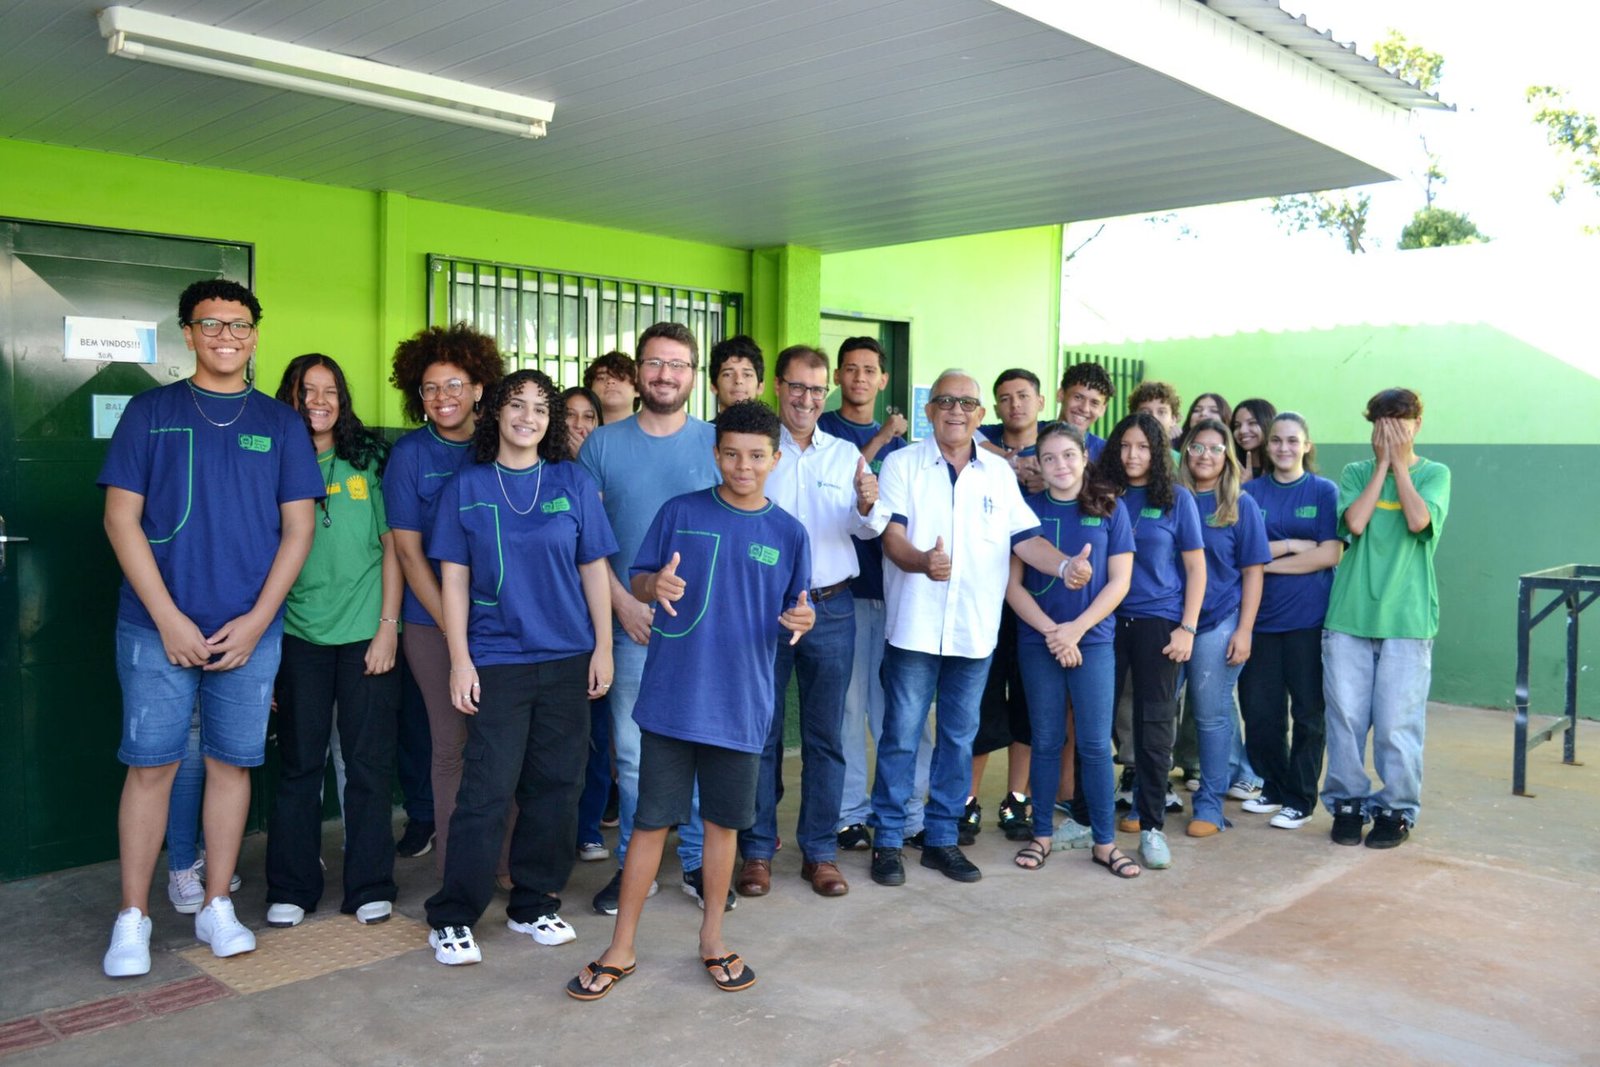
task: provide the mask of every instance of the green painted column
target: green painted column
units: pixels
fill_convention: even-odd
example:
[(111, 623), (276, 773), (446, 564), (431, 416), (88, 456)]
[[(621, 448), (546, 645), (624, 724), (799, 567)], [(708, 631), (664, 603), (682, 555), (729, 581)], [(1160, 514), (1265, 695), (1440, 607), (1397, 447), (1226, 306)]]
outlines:
[(746, 331), (762, 348), (767, 364), (767, 393), (771, 395), (772, 370), (777, 352), (793, 344), (817, 344), (819, 336), (821, 312), (822, 257), (820, 251), (802, 246), (787, 245), (754, 250), (751, 256), (750, 300)]
[(387, 384), (394, 351), (400, 342), (416, 331), (413, 324), (423, 319), (420, 307), (411, 309), (406, 266), (409, 198), (403, 193), (385, 190), (379, 193), (378, 211), (377, 290), (379, 334), (374, 374), (379, 384), (379, 416), (373, 424), (390, 427), (406, 426), (400, 396)]

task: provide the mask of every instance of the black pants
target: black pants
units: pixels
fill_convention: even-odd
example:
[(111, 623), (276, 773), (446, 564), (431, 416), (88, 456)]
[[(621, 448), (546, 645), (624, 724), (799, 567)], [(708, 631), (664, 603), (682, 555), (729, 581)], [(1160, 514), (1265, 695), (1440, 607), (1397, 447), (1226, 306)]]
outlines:
[(285, 635), (277, 684), (278, 704), (277, 727), (280, 767), (268, 829), (266, 867), (268, 903), (289, 903), (314, 912), (325, 887), (320, 857), (324, 782), (335, 707), (347, 781), (342, 802), (345, 834), (342, 912), (353, 913), (363, 903), (396, 900), (390, 789), (395, 760), (397, 717), (402, 693), (399, 667), (380, 675), (365, 675), (366, 640), (329, 647)]
[(507, 806), (514, 794), (519, 806), (510, 847), (510, 873), (513, 885), (506, 915), (513, 920), (525, 923), (559, 910), (561, 892), (576, 861), (577, 806), (587, 761), (590, 731), (590, 703), (587, 697), (589, 653), (551, 662), (479, 667), (480, 697), (477, 714), (468, 716), (462, 780), (450, 824), (450, 841), (441, 889), (425, 902), (431, 927), (476, 924), (493, 898), (495, 871), (501, 850)]
[(982, 755), (1006, 748), (1013, 743), (1031, 745), (1031, 723), (1017, 654), (1018, 624), (1015, 612), (1003, 604), (996, 646), (991, 658), (990, 669), (980, 703), (979, 727), (973, 743), (973, 756)]
[(1118, 679), (1116, 699), (1120, 699), (1125, 677), (1132, 688), (1132, 736), (1135, 772), (1134, 800), (1142, 831), (1164, 829), (1165, 804), (1175, 732), (1176, 689), (1179, 666), (1162, 653), (1177, 623), (1159, 618), (1127, 618), (1117, 617), (1114, 651)]
[(1254, 633), (1251, 654), (1238, 680), (1248, 758), (1256, 772), (1264, 778), (1263, 797), (1309, 815), (1315, 808), (1325, 749), (1325, 710), (1320, 626), (1281, 633)]

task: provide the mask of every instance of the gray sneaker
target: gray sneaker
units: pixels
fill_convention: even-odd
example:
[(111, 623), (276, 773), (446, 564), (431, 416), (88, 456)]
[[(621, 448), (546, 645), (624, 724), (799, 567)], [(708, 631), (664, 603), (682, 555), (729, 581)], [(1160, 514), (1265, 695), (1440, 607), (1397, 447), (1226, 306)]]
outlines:
[(1069, 816), (1055, 830), (1052, 839), (1055, 847), (1069, 849), (1090, 848), (1093, 844), (1093, 837), (1091, 828), (1077, 822)]
[(1140, 839), (1140, 852), (1143, 867), (1155, 869), (1165, 869), (1171, 867), (1171, 855), (1164, 833), (1159, 830), (1141, 830)]

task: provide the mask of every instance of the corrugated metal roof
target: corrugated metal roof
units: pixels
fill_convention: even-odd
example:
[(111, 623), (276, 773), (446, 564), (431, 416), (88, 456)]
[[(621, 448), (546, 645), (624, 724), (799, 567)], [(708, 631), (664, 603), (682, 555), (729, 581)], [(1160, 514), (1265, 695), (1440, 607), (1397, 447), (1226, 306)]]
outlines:
[(1284, 10), (1273, 0), (1200, 0), (1210, 8), (1296, 54), (1374, 93), (1386, 101), (1405, 108), (1454, 110), (1453, 105), (1442, 102), (1436, 94), (1425, 91), (1383, 67), (1376, 60), (1361, 54), (1353, 43), (1337, 42), (1329, 31), (1316, 29), (1308, 24), (1304, 15), (1296, 16)]

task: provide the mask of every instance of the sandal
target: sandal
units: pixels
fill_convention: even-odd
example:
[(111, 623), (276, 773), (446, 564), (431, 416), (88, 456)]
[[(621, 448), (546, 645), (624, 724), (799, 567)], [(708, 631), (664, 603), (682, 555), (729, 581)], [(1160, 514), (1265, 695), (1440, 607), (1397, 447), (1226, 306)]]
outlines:
[(1107, 868), (1111, 874), (1123, 879), (1129, 879), (1138, 877), (1142, 870), (1136, 862), (1126, 855), (1118, 847), (1113, 847), (1104, 859), (1098, 855), (1092, 855), (1093, 862)]
[[(712, 979), (720, 990), (732, 992), (741, 991), (755, 985), (756, 975), (752, 968), (746, 964), (738, 977), (732, 976), (731, 965), (735, 962), (742, 962), (741, 957), (734, 952), (718, 958), (703, 958), (703, 963)], [(724, 977), (718, 978), (715, 972), (719, 969), (723, 971)]]
[(1035, 840), (1031, 840), (1014, 855), (1014, 862), (1019, 868), (1031, 871), (1041, 869), (1045, 864), (1050, 853)]
[[(636, 970), (636, 963), (620, 968), (602, 964), (596, 961), (590, 963), (582, 972), (569, 981), (565, 988), (570, 997), (583, 1001), (591, 1001), (600, 999), (606, 996), (616, 984)], [(611, 980), (597, 990), (592, 988), (584, 981), (587, 973), (589, 983), (597, 978), (604, 977)]]

